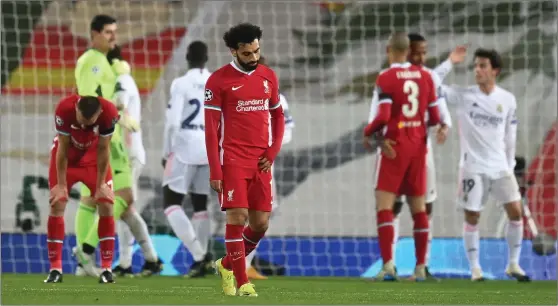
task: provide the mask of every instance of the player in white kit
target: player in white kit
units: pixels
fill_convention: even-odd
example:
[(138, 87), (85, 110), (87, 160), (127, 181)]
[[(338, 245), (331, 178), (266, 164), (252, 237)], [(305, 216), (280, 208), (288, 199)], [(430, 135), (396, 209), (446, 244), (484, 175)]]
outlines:
[[(189, 68), (185, 75), (173, 80), (170, 90), (171, 96), (166, 114), (166, 121), (164, 133), (163, 164), (164, 168), (163, 191), (165, 214), (174, 232), (193, 256), (194, 262), (190, 268), (188, 277), (203, 277), (211, 267), (212, 262), (208, 247), (211, 236), (209, 219), (207, 210), (208, 198), (210, 193), (209, 178), (209, 168), (205, 143), (204, 113), (203, 109), (205, 84), (211, 73), (205, 68), (208, 57), (208, 49), (206, 44), (200, 41), (196, 41), (189, 44), (186, 58)], [(190, 195), (194, 211), (191, 222), (187, 217), (181, 205), (186, 194)]]
[(476, 85), (468, 87), (443, 86), (443, 91), (448, 103), (456, 105), (460, 134), (460, 169), (458, 202), (464, 211), (464, 244), (471, 271), (473, 281), (484, 281), (482, 270), (479, 261), (479, 246), (480, 242), (478, 224), (481, 212), (489, 194), (495, 201), (497, 205), (503, 205), (509, 219), (506, 237), (508, 244), (508, 261), (505, 273), (523, 283), (531, 280), (519, 265), (519, 259), (523, 237), (523, 221), (520, 191), (514, 172), (517, 123), (516, 114), (517, 105), (515, 95), (496, 85), (496, 78), (502, 68), (502, 59), (495, 50), (477, 49), (474, 55)]
[[(153, 258), (157, 260), (157, 271), (162, 270), (162, 262), (158, 257), (151, 240), (147, 225), (141, 215), (133, 206), (129, 206), (128, 210), (122, 215), (117, 227), (118, 240), (119, 244), (119, 264), (112, 272), (120, 276), (129, 276), (133, 275), (132, 268), (132, 262), (134, 239), (141, 246), (146, 258)], [(117, 83), (115, 93), (115, 101), (119, 109), (123, 110), (131, 120), (139, 125), (141, 121), (141, 99), (138, 87), (135, 81), (131, 75), (131, 69), (129, 64), (121, 58), (120, 49), (117, 45), (106, 57), (112, 62), (112, 66), (117, 75)], [(143, 144), (141, 128), (134, 131), (127, 131), (125, 142), (129, 157), (131, 166), (132, 180), (132, 189), (134, 201), (138, 200), (138, 182), (141, 171), (146, 162), (146, 154)], [(147, 270), (143, 270), (141, 275), (146, 275)], [(131, 227), (134, 227), (133, 231), (131, 231)]]
[[(420, 66), (431, 74), (435, 86), (440, 92), (443, 79), (447, 76), (451, 69), (452, 63), (459, 63), (464, 60), (466, 53), (466, 47), (460, 45), (451, 53), (446, 61), (434, 69), (423, 66), (426, 61), (427, 47), (426, 39), (422, 35), (411, 33), (409, 39), (411, 44), (408, 59), (411, 64)], [(427, 165), (427, 178), (426, 211), (432, 223), (432, 205), (437, 198), (436, 179), (436, 175), (431, 138), (428, 138)], [(437, 144), (443, 144), (447, 136), (448, 130), (452, 125), (451, 117), (446, 103), (444, 99), (438, 95), (439, 100), (438, 103), (443, 124), (436, 131)], [(394, 219), (393, 223), (394, 231), (394, 240), (392, 248), (393, 253), (392, 256), (394, 262), (396, 262), (396, 247), (399, 236), (399, 220), (398, 216), (405, 200), (404, 195), (397, 198), (393, 208)], [(372, 100), (368, 122), (370, 122), (375, 118), (379, 101), (377, 96), (374, 96)], [(432, 237), (432, 229), (429, 233), (429, 242), (426, 255), (426, 261), (427, 265), (430, 257), (430, 249)], [(425, 270), (427, 277), (432, 277), (427, 266)], [(430, 225), (431, 230), (433, 225)]]
[[(280, 102), (284, 112), (285, 122), (285, 128), (282, 143), (283, 146), (291, 142), (293, 130), (295, 126), (294, 120), (290, 113), (288, 103), (286, 97), (282, 94), (280, 94)], [(267, 278), (256, 270), (252, 264), (254, 258), (256, 254), (257, 248), (246, 257), (247, 276), (251, 279), (261, 280)], [(273, 174), (272, 184), (273, 199), (272, 206), (272, 217), (276, 213), (279, 206), (279, 202), (277, 192), (274, 175)], [(259, 64), (267, 65), (266, 57), (260, 55)], [(272, 173), (274, 173), (275, 168), (272, 165)]]

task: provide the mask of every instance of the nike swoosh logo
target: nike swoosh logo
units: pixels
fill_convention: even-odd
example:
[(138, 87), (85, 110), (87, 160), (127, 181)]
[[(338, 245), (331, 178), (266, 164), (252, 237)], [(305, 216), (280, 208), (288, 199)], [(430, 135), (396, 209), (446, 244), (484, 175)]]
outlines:
[(233, 262), (234, 261), (241, 259), (241, 257), (236, 257), (238, 258), (232, 258)]
[(232, 90), (235, 91), (244, 86), (245, 85), (243, 85), (236, 87), (232, 87)]
[(122, 171), (118, 170), (116, 170), (114, 171), (115, 175), (122, 173)]
[(71, 127), (73, 129), (80, 129), (80, 128), (75, 126), (75, 125), (72, 124)]

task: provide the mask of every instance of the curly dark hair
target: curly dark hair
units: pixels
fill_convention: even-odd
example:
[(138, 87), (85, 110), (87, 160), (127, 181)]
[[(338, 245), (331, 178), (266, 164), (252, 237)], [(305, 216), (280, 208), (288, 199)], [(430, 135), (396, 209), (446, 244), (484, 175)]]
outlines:
[(475, 51), (474, 56), (475, 58), (479, 57), (480, 58), (484, 58), (489, 59), (490, 62), (493, 69), (502, 69), (503, 63), (502, 59), (498, 52), (493, 49), (489, 49), (479, 48)]
[(256, 39), (260, 40), (263, 33), (260, 27), (249, 23), (241, 23), (231, 28), (224, 34), (223, 39), (228, 47), (232, 49), (238, 50), (240, 44), (245, 44), (253, 42)]

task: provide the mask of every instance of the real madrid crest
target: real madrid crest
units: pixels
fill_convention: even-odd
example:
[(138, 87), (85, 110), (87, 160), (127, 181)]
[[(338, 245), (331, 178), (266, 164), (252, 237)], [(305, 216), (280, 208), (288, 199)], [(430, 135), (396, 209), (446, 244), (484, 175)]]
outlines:
[(497, 107), (497, 111), (501, 113), (502, 111), (503, 113), (503, 106), (500, 104), (498, 104)]

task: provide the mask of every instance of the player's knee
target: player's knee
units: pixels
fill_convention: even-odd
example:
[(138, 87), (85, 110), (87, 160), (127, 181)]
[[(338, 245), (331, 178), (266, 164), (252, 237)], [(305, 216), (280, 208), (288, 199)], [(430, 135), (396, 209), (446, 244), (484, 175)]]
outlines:
[(49, 211), (50, 216), (64, 216), (65, 209), (67, 201), (58, 201), (56, 202), (51, 204), (50, 209), (50, 213)]
[(431, 216), (433, 209), (432, 204), (434, 203), (426, 203), (426, 207), (425, 205), (427, 215), (430, 216)]
[(398, 201), (395, 202), (392, 210), (394, 217), (398, 216), (400, 214), (403, 204), (403, 202), (398, 200)]
[(523, 215), (522, 214), (521, 204), (518, 202), (511, 202), (504, 205), (508, 218), (511, 221), (518, 221), (522, 220)]
[(248, 209), (244, 208), (232, 208), (226, 210), (226, 214), (227, 224), (236, 225), (245, 225), (247, 220), (248, 220)]
[(184, 195), (176, 192), (170, 189), (168, 185), (164, 185), (166, 186), (163, 186), (163, 203), (164, 209), (174, 205), (182, 205), (182, 200), (183, 202)]
[(269, 226), (269, 221), (271, 213), (269, 212), (259, 211), (255, 211), (251, 210), (250, 212), (249, 210), (249, 225), (252, 230), (256, 232), (266, 232)]
[(101, 202), (96, 206), (99, 208), (97, 208), (99, 216), (109, 216), (113, 215), (113, 203)]
[(194, 213), (204, 211), (208, 210), (207, 209), (208, 196), (203, 194), (195, 194), (193, 193), (189, 196), (191, 196), (192, 204), (194, 212)]
[(480, 217), (480, 212), (465, 210), (464, 216), (465, 220), (466, 223), (472, 225), (477, 225), (479, 221)]
[(121, 189), (115, 192), (115, 196), (117, 196), (123, 199), (128, 205), (128, 206), (132, 205), (134, 201), (133, 192), (131, 188), (123, 188), (125, 189)]

